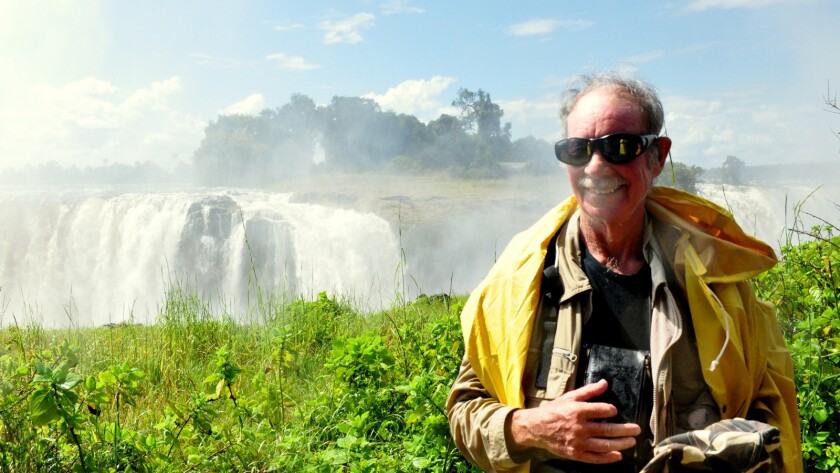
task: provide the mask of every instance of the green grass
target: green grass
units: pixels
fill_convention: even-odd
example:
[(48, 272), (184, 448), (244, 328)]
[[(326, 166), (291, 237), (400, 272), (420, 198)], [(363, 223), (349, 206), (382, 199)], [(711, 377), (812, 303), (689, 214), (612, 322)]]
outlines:
[(6, 327), (0, 333), (0, 471), (472, 471), (452, 444), (443, 408), (448, 389), (457, 371), (463, 349), (458, 321), (462, 299), (422, 298), (414, 303), (364, 316), (347, 303), (322, 294), (315, 300), (263, 300), (244, 320), (211, 312), (203, 301), (185, 289), (170, 289), (162, 312), (156, 324), (47, 330), (36, 325)]

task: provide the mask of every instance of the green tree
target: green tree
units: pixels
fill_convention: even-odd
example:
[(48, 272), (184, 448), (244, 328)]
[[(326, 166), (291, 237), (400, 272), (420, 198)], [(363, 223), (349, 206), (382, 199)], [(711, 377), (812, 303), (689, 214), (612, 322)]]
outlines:
[(527, 173), (536, 175), (554, 173), (561, 169), (560, 163), (556, 158), (554, 154), (553, 144), (541, 139), (530, 136), (513, 141), (511, 160), (518, 162), (526, 163), (525, 170)]
[(701, 175), (705, 171), (700, 167), (679, 162), (669, 160), (662, 172), (655, 181), (656, 185), (672, 187), (689, 192), (693, 194), (697, 194), (697, 184)]
[(289, 102), (278, 109), (274, 117), (275, 127), (280, 129), (278, 135), (286, 140), (294, 143), (294, 147), (300, 150), (300, 154), (294, 157), (304, 163), (304, 167), (311, 165), (314, 155), (315, 145), (320, 139), (323, 132), (325, 110), (321, 107), (317, 107), (310, 97), (300, 94), (293, 94)]
[(444, 113), (438, 118), (429, 122), (426, 127), (429, 139), (429, 143), (420, 155), (427, 169), (446, 169), (456, 166), (466, 166), (469, 162), (470, 158), (474, 151), (474, 141), (464, 130), (459, 118)]
[(255, 116), (239, 114), (220, 116), (205, 128), (205, 136), (192, 158), (202, 183), (213, 185), (223, 184), (228, 185), (258, 185), (271, 183), (280, 178), (304, 174), (312, 168), (315, 145), (323, 130), (323, 110), (315, 106), (311, 98), (295, 93), (288, 104), (276, 109), (265, 109)]
[(263, 118), (237, 114), (220, 116), (217, 120), (211, 122), (205, 129), (205, 136), (198, 149), (194, 152), (193, 161), (203, 183), (212, 185), (227, 184), (250, 184), (266, 161), (269, 149), (261, 139), (264, 129)]
[(745, 164), (742, 160), (732, 155), (728, 155), (722, 166), (722, 181), (727, 184), (738, 185), (742, 184), (742, 175)]
[(348, 171), (366, 171), (374, 168), (376, 163), (380, 161), (377, 150), (381, 144), (376, 141), (381, 138), (373, 132), (377, 127), (381, 112), (379, 105), (372, 99), (356, 97), (345, 97), (335, 96), (326, 110), (324, 132), (322, 144), (325, 152), (325, 163), (329, 168)]
[(475, 141), (474, 152), (470, 154), (468, 164), (464, 166), (456, 166), (453, 170), (458, 176), (480, 178), (501, 176), (501, 169), (499, 163), (510, 158), (512, 147), (510, 139), (511, 133), (511, 123), (501, 124), (501, 119), (504, 113), (500, 106), (493, 103), (490, 94), (480, 89), (476, 93), (462, 87), (458, 92), (458, 96), (451, 104), (460, 110), (460, 120), (464, 130), (473, 136)]
[(501, 121), (504, 113), (500, 106), (492, 102), (490, 94), (480, 89), (476, 92), (461, 87), (458, 92), (458, 96), (451, 104), (461, 112), (461, 121), (466, 131), (475, 133), (484, 140), (488, 142), (496, 138), (510, 138), (510, 122), (502, 126)]

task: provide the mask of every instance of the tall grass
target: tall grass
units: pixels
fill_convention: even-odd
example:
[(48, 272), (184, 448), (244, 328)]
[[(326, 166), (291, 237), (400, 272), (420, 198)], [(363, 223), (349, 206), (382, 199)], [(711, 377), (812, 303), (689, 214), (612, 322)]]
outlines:
[(438, 295), (365, 316), (347, 302), (322, 293), (314, 300), (266, 297), (244, 317), (212, 311), (208, 303), (183, 286), (169, 288), (160, 315), (154, 324), (45, 329), (37, 325), (6, 327), (0, 333), (0, 471), (471, 471), (450, 440), (443, 405), (463, 352), (457, 316), (461, 301)]

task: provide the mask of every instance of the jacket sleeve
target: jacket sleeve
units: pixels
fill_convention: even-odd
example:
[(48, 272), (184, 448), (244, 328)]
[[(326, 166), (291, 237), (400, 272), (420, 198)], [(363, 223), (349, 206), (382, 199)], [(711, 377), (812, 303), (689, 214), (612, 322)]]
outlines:
[(797, 399), (794, 382), (793, 364), (777, 321), (774, 306), (756, 298), (751, 287), (745, 284), (742, 290), (744, 299), (750, 301), (754, 322), (755, 339), (762, 342), (758, 349), (765, 355), (758, 358), (765, 363), (755, 371), (762, 374), (756, 381), (756, 386), (749, 410), (748, 417), (768, 423), (778, 428), (781, 434), (784, 466), (784, 473), (798, 473), (803, 471), (800, 428)]
[(506, 425), (516, 408), (504, 405), (489, 395), (465, 356), (461, 365), (458, 376), (450, 392), (447, 402), (447, 410), (452, 436), (458, 448), (467, 459), (487, 472), (504, 471), (515, 468), (528, 458), (513, 458), (507, 443), (506, 436), (508, 429)]

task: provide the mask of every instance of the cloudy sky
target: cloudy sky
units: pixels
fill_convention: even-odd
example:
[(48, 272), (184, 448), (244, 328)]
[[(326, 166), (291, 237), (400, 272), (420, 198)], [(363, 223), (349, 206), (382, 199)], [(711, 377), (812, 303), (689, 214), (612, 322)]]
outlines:
[(293, 93), (302, 93), (325, 105), (336, 95), (372, 97), (385, 109), (412, 114), (427, 122), (447, 111), (459, 88), (485, 89), (504, 110), (515, 138), (532, 135), (549, 140), (557, 138), (558, 94), (571, 76), (596, 69), (626, 68), (660, 88), (667, 114), (667, 132), (674, 140), (673, 159), (705, 167), (719, 166), (728, 154), (752, 164), (840, 160), (840, 115), (829, 113), (824, 100), (840, 89), (840, 2), (831, 0), (543, 1), (493, 2), (469, 0), (189, 1), (2, 0), (0, 10), (0, 169), (50, 162), (81, 167), (151, 161), (167, 167), (190, 160), (208, 122), (223, 113), (251, 113), (284, 105)]

